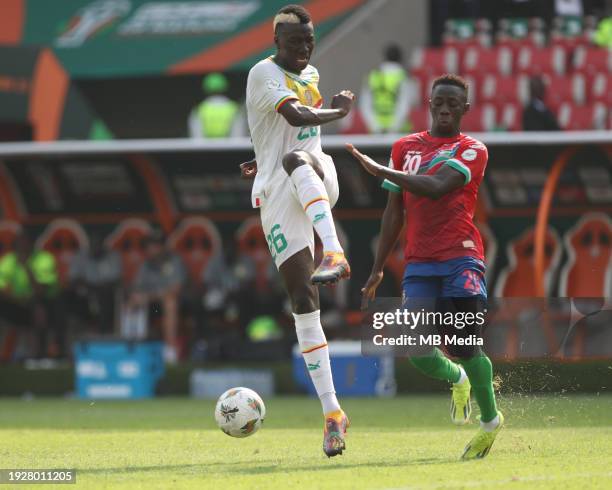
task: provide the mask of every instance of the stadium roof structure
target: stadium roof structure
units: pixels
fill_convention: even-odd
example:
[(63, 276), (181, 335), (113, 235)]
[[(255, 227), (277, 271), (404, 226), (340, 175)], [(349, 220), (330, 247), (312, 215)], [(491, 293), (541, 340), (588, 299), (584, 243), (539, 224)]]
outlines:
[(74, 0), (59, 2), (43, 0), (3, 0), (0, 22), (0, 45), (35, 45), (51, 48), (72, 79), (131, 77), (165, 74), (195, 74), (213, 71), (246, 70), (258, 60), (273, 52), (272, 19), (277, 10), (288, 3), (299, 3), (309, 10), (315, 24), (317, 37), (320, 41), (366, 0), (291, 0), (131, 0)]

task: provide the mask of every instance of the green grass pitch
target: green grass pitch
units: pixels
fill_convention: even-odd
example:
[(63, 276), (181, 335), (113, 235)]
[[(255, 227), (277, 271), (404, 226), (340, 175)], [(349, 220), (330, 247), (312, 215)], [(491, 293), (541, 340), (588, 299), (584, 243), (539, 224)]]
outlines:
[[(318, 401), (301, 397), (267, 399), (267, 418), (262, 431), (247, 439), (232, 439), (217, 429), (213, 420), (214, 402), (183, 399), (161, 399), (137, 402), (97, 402), (39, 399), (31, 401), (0, 399), (0, 468), (77, 468), (77, 488), (167, 489), (174, 488), (205, 489), (435, 489), (448, 488), (543, 489), (612, 488), (612, 395), (534, 396), (502, 396), (498, 402), (506, 417), (506, 424), (487, 459), (463, 463), (457, 459), (476, 428), (476, 422), (464, 427), (453, 427), (448, 416), (448, 397), (415, 395), (393, 399), (346, 399), (343, 404), (352, 421), (345, 455), (327, 459), (321, 450), (322, 420)], [(48, 485), (42, 488), (76, 488)]]

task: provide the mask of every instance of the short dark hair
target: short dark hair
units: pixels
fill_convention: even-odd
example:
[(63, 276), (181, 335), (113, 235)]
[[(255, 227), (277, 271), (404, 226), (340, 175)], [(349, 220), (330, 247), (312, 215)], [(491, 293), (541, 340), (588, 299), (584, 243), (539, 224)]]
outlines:
[(401, 49), (399, 45), (395, 44), (390, 44), (385, 47), (384, 54), (385, 60), (393, 62), (401, 63), (403, 58)]
[[(299, 19), (301, 24), (307, 24), (311, 22), (311, 17), (309, 13), (303, 6), (295, 4), (291, 4), (283, 7), (278, 11), (276, 15), (285, 14), (295, 14)], [(278, 27), (279, 23), (276, 27)]]
[(436, 86), (441, 85), (450, 85), (458, 87), (462, 89), (466, 92), (466, 98), (468, 94), (469, 86), (466, 80), (459, 76), (454, 74), (445, 74), (438, 77), (433, 81), (432, 88), (432, 93)]

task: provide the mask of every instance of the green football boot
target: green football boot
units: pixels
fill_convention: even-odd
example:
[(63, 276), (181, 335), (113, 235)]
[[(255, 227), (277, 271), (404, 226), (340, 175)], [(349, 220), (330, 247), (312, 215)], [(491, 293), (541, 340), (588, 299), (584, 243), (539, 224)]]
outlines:
[(450, 408), (450, 416), (453, 423), (457, 425), (466, 425), (469, 421), (472, 409), (470, 400), (471, 386), (469, 379), (466, 378), (464, 382), (460, 384), (453, 384), (451, 389), (452, 393)]
[(489, 432), (485, 431), (481, 426), (477, 433), (467, 445), (464, 450), (462, 457), (463, 460), (478, 459), (484, 458), (489, 452), (497, 436), (504, 424), (504, 418), (501, 412), (498, 411), (499, 420), (499, 424), (493, 431)]

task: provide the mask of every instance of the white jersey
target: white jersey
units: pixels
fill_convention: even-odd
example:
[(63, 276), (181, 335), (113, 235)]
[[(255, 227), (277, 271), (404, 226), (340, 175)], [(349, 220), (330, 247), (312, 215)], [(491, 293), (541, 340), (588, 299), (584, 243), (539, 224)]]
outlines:
[(259, 62), (250, 70), (247, 82), (246, 104), (249, 126), (257, 163), (257, 172), (252, 191), (252, 207), (260, 207), (263, 201), (275, 184), (285, 178), (286, 174), (282, 166), (282, 157), (293, 150), (305, 150), (315, 154), (322, 154), (320, 127), (292, 127), (277, 110), (289, 100), (298, 100), (301, 104), (313, 107), (322, 107), (323, 101), (318, 89), (319, 75), (316, 68), (309, 65), (298, 75), (284, 70), (269, 57)]

